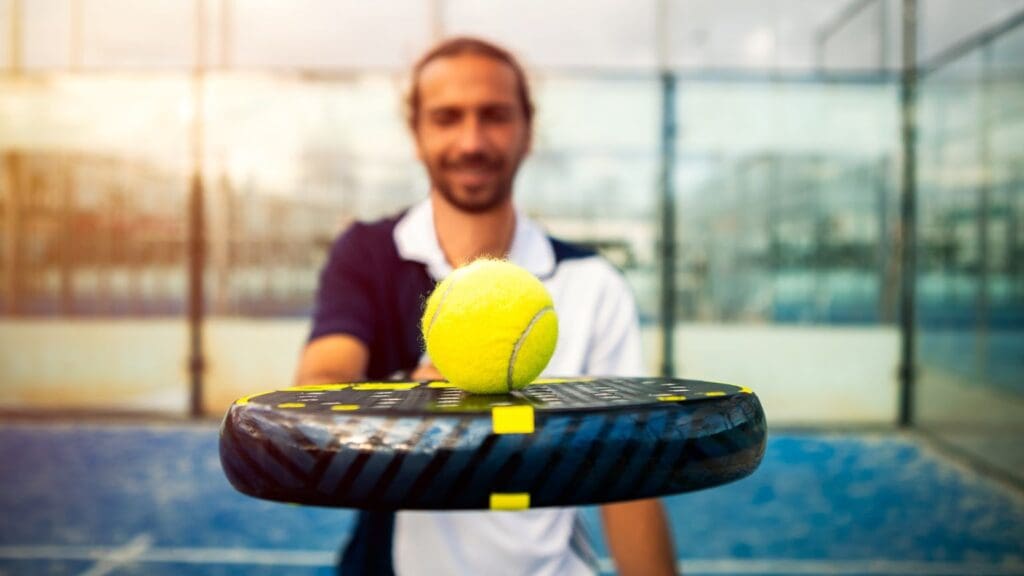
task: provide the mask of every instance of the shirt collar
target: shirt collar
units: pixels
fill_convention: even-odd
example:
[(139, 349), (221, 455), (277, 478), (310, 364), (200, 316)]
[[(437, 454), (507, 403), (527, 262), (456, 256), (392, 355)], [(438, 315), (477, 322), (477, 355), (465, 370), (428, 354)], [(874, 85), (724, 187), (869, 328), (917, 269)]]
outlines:
[[(393, 237), (401, 259), (423, 263), (432, 277), (436, 280), (444, 279), (452, 270), (439, 244), (434, 226), (431, 199), (427, 198), (411, 207), (396, 224)], [(508, 257), (510, 261), (522, 267), (541, 279), (553, 274), (555, 266), (554, 251), (546, 235), (539, 225), (517, 209), (516, 214), (516, 225)]]

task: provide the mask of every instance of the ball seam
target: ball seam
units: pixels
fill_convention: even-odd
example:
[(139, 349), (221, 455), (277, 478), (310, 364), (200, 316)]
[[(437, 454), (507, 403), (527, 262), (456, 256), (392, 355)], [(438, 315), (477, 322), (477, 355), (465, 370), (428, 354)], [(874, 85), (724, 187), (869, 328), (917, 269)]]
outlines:
[(424, 342), (426, 342), (434, 324), (439, 315), (445, 300), (455, 284), (455, 278), (449, 278), (448, 284), (444, 291), (441, 295), (430, 321), (424, 334)]
[(534, 326), (545, 313), (554, 311), (553, 306), (546, 306), (537, 312), (520, 335), (516, 342), (509, 361), (507, 377), (507, 391), (511, 392), (513, 389), (513, 377), (516, 360), (521, 347), (526, 338)]

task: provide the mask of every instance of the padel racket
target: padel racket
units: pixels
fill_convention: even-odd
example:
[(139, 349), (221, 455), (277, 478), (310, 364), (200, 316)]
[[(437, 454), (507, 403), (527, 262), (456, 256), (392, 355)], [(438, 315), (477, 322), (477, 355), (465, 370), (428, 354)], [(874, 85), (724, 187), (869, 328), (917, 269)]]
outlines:
[(229, 408), (220, 431), (220, 457), (227, 479), (241, 492), (259, 498), (312, 505), (381, 510), (412, 509), (515, 509), (586, 505), (660, 496), (706, 488), (747, 476), (759, 465), (765, 449), (766, 425), (761, 404), (749, 388), (692, 380), (639, 378), (546, 379), (506, 395), (470, 395), (444, 382), (370, 382), (289, 388), (241, 398)]

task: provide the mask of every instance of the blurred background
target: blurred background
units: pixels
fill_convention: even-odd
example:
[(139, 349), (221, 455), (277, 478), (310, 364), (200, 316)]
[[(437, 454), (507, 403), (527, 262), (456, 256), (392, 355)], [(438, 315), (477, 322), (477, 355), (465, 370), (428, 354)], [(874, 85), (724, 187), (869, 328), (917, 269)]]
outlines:
[(403, 123), (401, 99), (409, 66), (432, 43), (448, 35), (472, 34), (499, 42), (520, 55), (530, 72), (539, 111), (535, 150), (517, 181), (517, 201), (553, 234), (596, 247), (623, 270), (638, 297), (650, 372), (744, 384), (758, 391), (772, 426), (912, 426), (1000, 477), (1024, 482), (1024, 0), (587, 0), (391, 0), (384, 2), (309, 0), (0, 0), (0, 405), (6, 413), (220, 416), (233, 398), (289, 384), (307, 332), (317, 277), (331, 240), (353, 220), (382, 218), (425, 196), (428, 186)]

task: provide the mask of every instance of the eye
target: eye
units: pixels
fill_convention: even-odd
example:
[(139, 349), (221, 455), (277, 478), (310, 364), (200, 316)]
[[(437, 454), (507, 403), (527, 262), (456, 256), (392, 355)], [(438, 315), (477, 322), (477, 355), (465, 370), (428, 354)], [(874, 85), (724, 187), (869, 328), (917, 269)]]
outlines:
[(441, 108), (430, 111), (428, 116), (431, 122), (432, 123), (439, 126), (450, 126), (456, 123), (460, 120), (461, 116), (460, 112), (457, 110), (449, 108)]
[(514, 117), (514, 111), (513, 107), (501, 105), (503, 106), (488, 106), (481, 110), (481, 119), (486, 122), (495, 123), (504, 123), (511, 122)]

